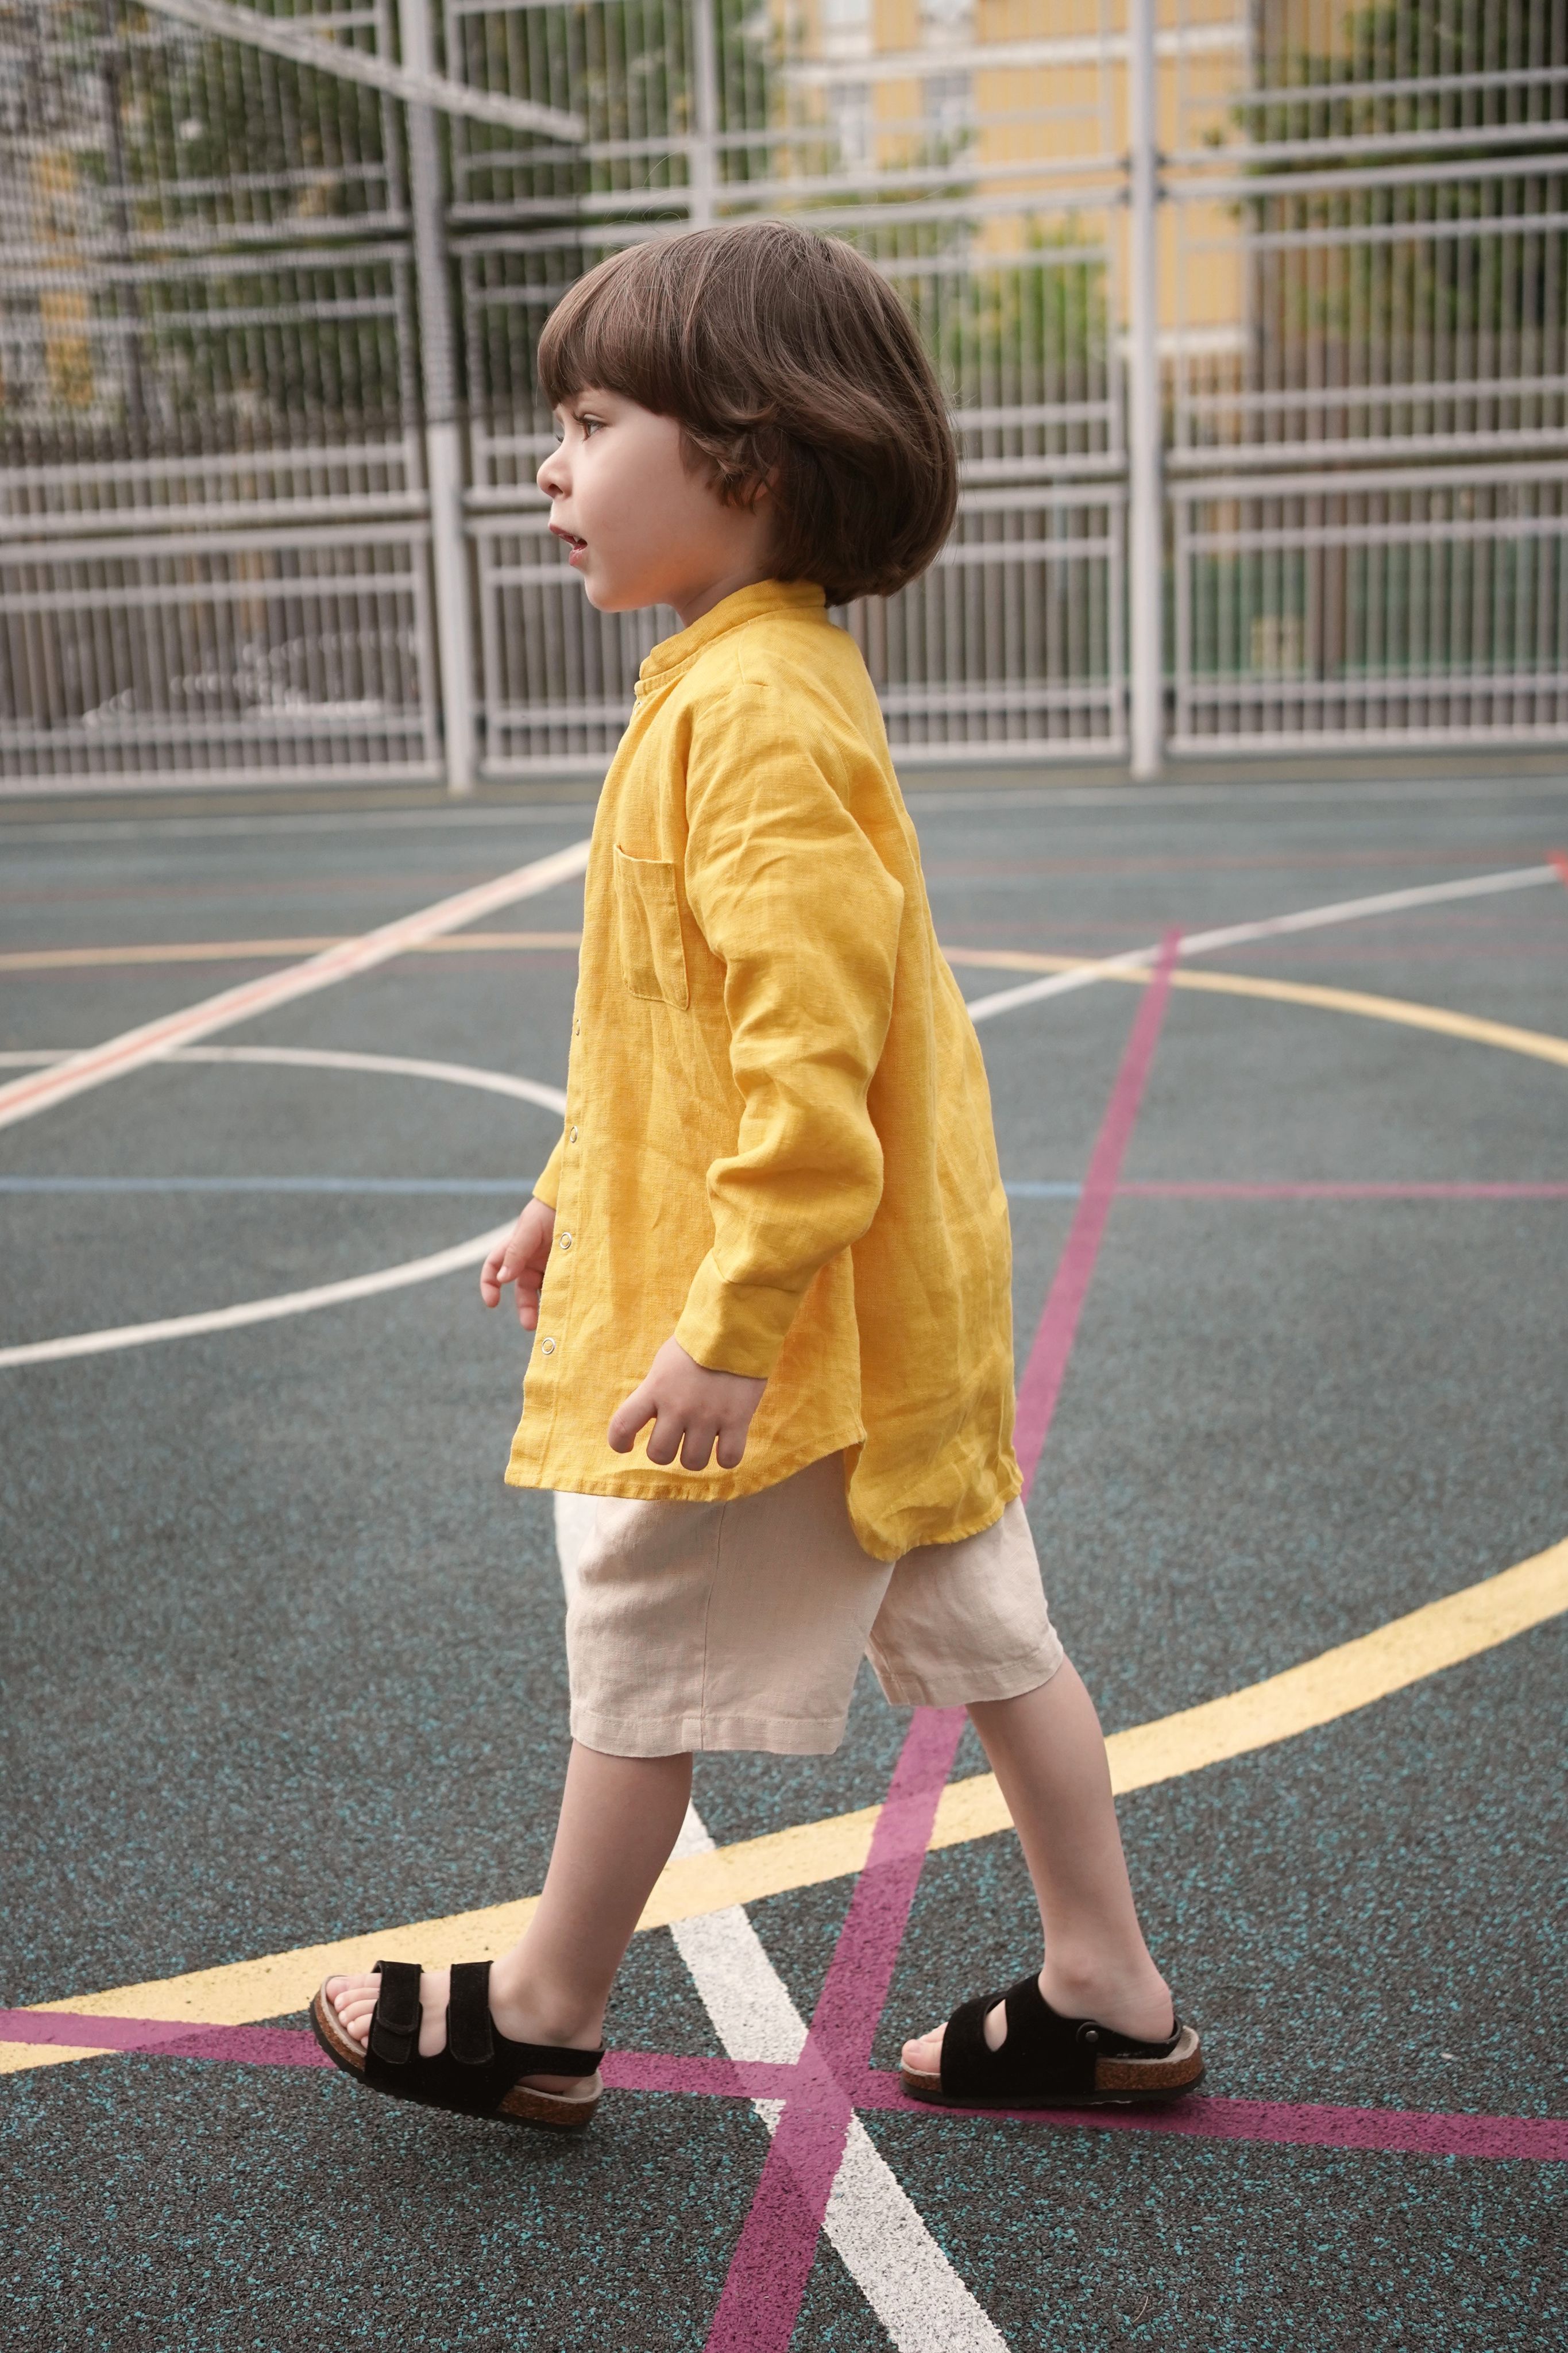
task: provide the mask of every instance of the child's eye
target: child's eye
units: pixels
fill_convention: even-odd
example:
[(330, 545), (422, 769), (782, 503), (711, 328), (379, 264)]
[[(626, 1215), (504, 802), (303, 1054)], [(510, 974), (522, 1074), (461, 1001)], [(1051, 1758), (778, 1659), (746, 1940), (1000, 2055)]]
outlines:
[(603, 420), (590, 417), (584, 417), (578, 419), (585, 438), (590, 438), (602, 427)]

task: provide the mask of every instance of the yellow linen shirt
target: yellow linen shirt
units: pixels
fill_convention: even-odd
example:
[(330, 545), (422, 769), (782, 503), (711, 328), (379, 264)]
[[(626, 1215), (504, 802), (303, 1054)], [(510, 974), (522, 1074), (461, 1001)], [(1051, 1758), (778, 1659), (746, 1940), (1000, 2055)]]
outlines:
[[(862, 1547), (881, 1559), (987, 1527), (1021, 1487), (1015, 1456), (1009, 1229), (979, 1041), (934, 934), (912, 826), (903, 806), (872, 684), (853, 639), (828, 621), (820, 588), (770, 581), (742, 589), (656, 649), (641, 666), (633, 716), (607, 774), (593, 829), (563, 1134), (536, 1189), (557, 1219), (508, 1482), (637, 1498), (715, 1500), (753, 1493), (843, 1449), (852, 1523)], [(672, 1333), (699, 1364), (767, 1379), (742, 1464), (694, 1473), (610, 1450), (605, 1426)]]

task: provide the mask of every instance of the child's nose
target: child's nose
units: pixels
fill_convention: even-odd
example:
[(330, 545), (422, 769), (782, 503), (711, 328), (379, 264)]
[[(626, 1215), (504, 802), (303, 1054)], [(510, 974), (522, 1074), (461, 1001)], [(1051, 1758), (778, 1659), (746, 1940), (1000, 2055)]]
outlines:
[(565, 481), (562, 449), (558, 447), (549, 452), (539, 468), (536, 476), (537, 486), (544, 495), (554, 498), (564, 494)]

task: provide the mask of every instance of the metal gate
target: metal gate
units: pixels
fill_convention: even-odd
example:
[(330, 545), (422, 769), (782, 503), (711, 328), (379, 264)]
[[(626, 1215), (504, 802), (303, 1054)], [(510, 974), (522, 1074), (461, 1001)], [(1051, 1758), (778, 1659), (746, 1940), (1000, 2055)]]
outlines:
[(789, 213), (860, 246), (908, 300), (950, 387), (965, 465), (959, 527), (931, 575), (898, 598), (850, 609), (902, 763), (1128, 755), (1148, 772), (1163, 750), (1540, 737), (1568, 733), (1565, 277), (1568, 0), (30, 0), (0, 4), (0, 780), (8, 785), (504, 776), (600, 770), (624, 721), (638, 661), (672, 617), (595, 615), (550, 540), (532, 476), (551, 431), (532, 379), (539, 327), (571, 279), (626, 241), (758, 210)]

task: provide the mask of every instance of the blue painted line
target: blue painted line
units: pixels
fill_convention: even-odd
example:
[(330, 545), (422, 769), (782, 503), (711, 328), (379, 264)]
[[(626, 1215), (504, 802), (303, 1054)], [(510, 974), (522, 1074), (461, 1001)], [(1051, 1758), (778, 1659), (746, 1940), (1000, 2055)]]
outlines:
[(0, 1193), (36, 1194), (285, 1193), (365, 1195), (501, 1195), (510, 1198), (529, 1195), (534, 1179), (520, 1176), (492, 1179), (390, 1178), (320, 1176), (121, 1176), (0, 1175)]
[[(431, 1195), (514, 1195), (531, 1192), (533, 1179), (520, 1176), (491, 1179), (435, 1178), (389, 1178), (323, 1176), (132, 1176), (54, 1175), (0, 1175), (0, 1194), (47, 1195), (54, 1194), (269, 1193), (410, 1196)], [(1004, 1186), (1010, 1198), (1077, 1199), (1082, 1188), (1076, 1181), (1019, 1180)]]

